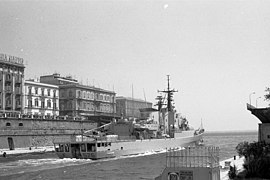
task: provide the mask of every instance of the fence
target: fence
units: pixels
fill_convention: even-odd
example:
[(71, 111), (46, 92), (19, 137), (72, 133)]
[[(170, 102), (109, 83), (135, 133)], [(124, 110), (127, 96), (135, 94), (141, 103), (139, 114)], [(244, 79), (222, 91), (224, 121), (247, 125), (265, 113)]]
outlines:
[(168, 149), (166, 153), (166, 167), (205, 167), (214, 168), (219, 167), (219, 148), (217, 147), (185, 147), (187, 148), (179, 149)]

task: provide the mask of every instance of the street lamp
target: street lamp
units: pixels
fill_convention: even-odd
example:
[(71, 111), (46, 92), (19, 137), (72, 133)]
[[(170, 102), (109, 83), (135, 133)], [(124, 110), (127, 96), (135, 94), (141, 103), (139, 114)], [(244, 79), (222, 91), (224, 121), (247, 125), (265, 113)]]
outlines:
[(257, 100), (261, 98), (262, 97), (258, 97), (257, 99), (256, 97), (256, 109), (257, 107)]
[(249, 94), (249, 98), (250, 104), (251, 106), (251, 95), (256, 93), (254, 92), (253, 92)]

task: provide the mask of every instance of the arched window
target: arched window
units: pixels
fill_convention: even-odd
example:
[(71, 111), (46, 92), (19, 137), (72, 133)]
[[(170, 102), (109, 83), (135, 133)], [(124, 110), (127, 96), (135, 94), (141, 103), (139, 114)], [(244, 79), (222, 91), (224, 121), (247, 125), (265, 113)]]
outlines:
[(6, 126), (11, 126), (11, 124), (12, 123), (8, 122), (7, 121)]
[(39, 105), (38, 98), (36, 98), (35, 101), (35, 106), (38, 107)]
[(23, 125), (23, 123), (19, 123), (19, 126), (22, 127)]

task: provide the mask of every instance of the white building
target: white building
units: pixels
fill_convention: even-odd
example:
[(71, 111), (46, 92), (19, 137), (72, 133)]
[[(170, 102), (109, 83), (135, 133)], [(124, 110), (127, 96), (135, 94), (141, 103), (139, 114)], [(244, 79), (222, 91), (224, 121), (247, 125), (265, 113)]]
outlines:
[(24, 101), (25, 103), (24, 114), (32, 115), (47, 116), (58, 116), (59, 114), (59, 87), (55, 85), (46, 84), (44, 83), (36, 82), (33, 80), (26, 80), (25, 83), (25, 92)]

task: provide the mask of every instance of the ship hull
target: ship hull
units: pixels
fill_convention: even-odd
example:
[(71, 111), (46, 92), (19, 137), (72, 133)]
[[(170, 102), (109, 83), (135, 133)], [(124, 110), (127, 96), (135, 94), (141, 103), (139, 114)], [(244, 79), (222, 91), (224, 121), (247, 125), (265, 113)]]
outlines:
[[(117, 157), (123, 156), (140, 154), (148, 152), (158, 152), (166, 149), (173, 148), (178, 148), (183, 147), (194, 144), (200, 141), (203, 137), (203, 133), (196, 135), (192, 131), (188, 132), (179, 133), (180, 135), (173, 138), (152, 139), (136, 140), (130, 141), (132, 140), (117, 141), (111, 142), (113, 141), (98, 141), (94, 140), (90, 141), (81, 141), (83, 140), (75, 141), (62, 141), (54, 142), (56, 150), (55, 151), (59, 158), (67, 158), (90, 159), (99, 159)], [(65, 147), (71, 147), (71, 149), (65, 150), (64, 149), (60, 150), (59, 149), (60, 146)], [(88, 147), (92, 145), (98, 150), (93, 151), (88, 148)], [(87, 150), (82, 150), (82, 146), (86, 147), (87, 146)], [(97, 144), (105, 144), (97, 147)]]
[(167, 149), (172, 148), (177, 148), (182, 147), (193, 144), (198, 142), (202, 139), (203, 135), (204, 134), (199, 134), (201, 135), (182, 137), (170, 138), (156, 139), (138, 140), (130, 142), (121, 142), (113, 143), (111, 149), (115, 149), (113, 152), (116, 157), (128, 155), (145, 153), (148, 152), (152, 152), (157, 151), (155, 152), (161, 151), (167, 148)]

